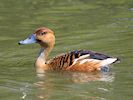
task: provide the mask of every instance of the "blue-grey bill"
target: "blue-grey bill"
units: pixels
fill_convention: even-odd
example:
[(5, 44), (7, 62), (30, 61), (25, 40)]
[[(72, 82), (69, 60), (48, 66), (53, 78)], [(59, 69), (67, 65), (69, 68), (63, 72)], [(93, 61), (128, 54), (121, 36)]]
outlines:
[(36, 40), (36, 35), (35, 34), (31, 34), (29, 37), (24, 40), (19, 41), (19, 44), (24, 44), (22, 45), (26, 44), (30, 44), (38, 42)]

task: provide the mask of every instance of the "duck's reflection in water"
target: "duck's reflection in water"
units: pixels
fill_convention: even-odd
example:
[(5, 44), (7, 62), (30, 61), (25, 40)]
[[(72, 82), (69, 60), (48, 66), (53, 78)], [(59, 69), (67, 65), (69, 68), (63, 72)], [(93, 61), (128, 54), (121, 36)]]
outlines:
[(61, 72), (56, 72), (52, 73), (54, 72), (50, 73), (52, 72), (48, 73), (50, 72), (43, 74), (37, 74), (38, 79), (41, 81), (46, 81), (48, 77), (49, 78), (54, 78), (58, 80), (60, 78), (61, 79), (62, 77), (65, 81), (65, 79), (69, 79), (69, 82), (71, 79), (72, 82), (77, 83), (87, 82), (94, 81), (101, 81), (112, 82), (114, 79), (114, 75), (116, 75), (112, 72), (94, 72), (90, 73), (76, 72), (65, 72), (59, 71)]
[[(52, 94), (53, 96), (55, 92), (56, 93), (60, 92), (60, 95), (63, 95), (63, 93), (67, 93), (68, 91), (71, 92), (75, 91), (72, 86), (77, 84), (83, 83), (87, 84), (86, 83), (94, 82), (93, 81), (97, 82), (98, 81), (107, 82), (111, 83), (114, 79), (115, 74), (111, 72), (106, 72), (108, 73), (102, 72), (85, 73), (77, 72), (48, 72), (44, 74), (37, 74), (38, 78), (38, 81), (35, 83), (33, 84), (39, 89), (38, 94), (38, 96), (39, 100), (46, 100), (50, 98), (51, 98)], [(95, 100), (94, 98), (96, 97), (91, 97)], [(71, 90), (70, 88), (71, 86)]]
[(95, 72), (97, 73), (73, 73), (72, 76), (72, 81), (76, 83), (88, 82), (93, 81), (103, 81), (112, 82), (114, 79), (114, 74), (110, 73), (106, 74), (108, 73), (104, 74), (106, 73)]

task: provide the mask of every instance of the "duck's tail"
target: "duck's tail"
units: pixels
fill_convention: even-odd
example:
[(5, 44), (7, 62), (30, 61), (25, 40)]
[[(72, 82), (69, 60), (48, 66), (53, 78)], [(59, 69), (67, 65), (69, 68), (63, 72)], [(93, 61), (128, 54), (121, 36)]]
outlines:
[(105, 66), (109, 65), (113, 63), (120, 62), (120, 59), (118, 58), (108, 58), (101, 61), (101, 66)]

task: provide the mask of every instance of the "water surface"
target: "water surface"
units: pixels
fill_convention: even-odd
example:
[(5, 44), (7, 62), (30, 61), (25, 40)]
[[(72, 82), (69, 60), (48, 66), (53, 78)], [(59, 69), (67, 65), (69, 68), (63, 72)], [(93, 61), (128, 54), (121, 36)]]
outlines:
[[(108, 0), (110, 1), (102, 0), (39, 0), (41, 1), (33, 0), (25, 0), (27, 1), (19, 0), (1, 0), (0, 3), (0, 69), (0, 99), (3, 100), (75, 100), (133, 100), (133, 68), (132, 64), (133, 52), (133, 45), (132, 47), (133, 39), (133, 0)], [(56, 35), (56, 43), (55, 47), (53, 51), (50, 55), (50, 58), (58, 54), (72, 50), (83, 49), (91, 50), (100, 52), (121, 58), (121, 63), (113, 65), (111, 71), (108, 73), (96, 72), (98, 73), (88, 73), (54, 72), (48, 72), (42, 77), (37, 77), (34, 66), (34, 62), (37, 55), (39, 49), (39, 45), (35, 44), (23, 46), (18, 46), (17, 44), (19, 40), (23, 39), (34, 31), (34, 29), (41, 26), (45, 26), (50, 28), (54, 30)]]

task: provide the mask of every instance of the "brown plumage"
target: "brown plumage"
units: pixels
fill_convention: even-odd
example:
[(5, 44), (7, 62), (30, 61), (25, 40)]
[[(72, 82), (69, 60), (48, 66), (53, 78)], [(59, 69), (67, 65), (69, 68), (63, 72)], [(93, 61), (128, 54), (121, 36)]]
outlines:
[(111, 57), (103, 54), (90, 51), (86, 50), (77, 50), (73, 51), (63, 54), (60, 55), (53, 58), (49, 60), (48, 61), (48, 56), (51, 51), (53, 48), (55, 43), (55, 39), (54, 32), (48, 28), (42, 27), (43, 28), (39, 28), (33, 33), (35, 34), (30, 35), (28, 38), (24, 40), (19, 42), (19, 44), (26, 44), (35, 43), (35, 42), (40, 44), (41, 48), (40, 52), (35, 64), (37, 72), (38, 73), (44, 73), (45, 70), (59, 70), (76, 71), (91, 72), (93, 71), (100, 70), (102, 66), (105, 66), (113, 63), (119, 60), (116, 58)]

